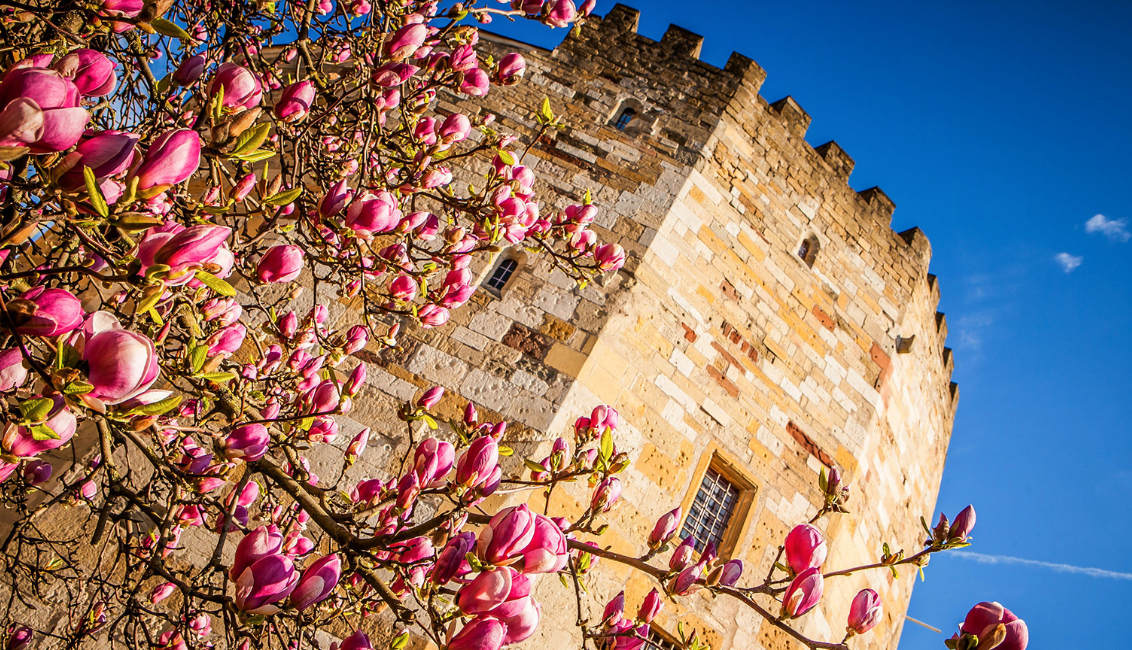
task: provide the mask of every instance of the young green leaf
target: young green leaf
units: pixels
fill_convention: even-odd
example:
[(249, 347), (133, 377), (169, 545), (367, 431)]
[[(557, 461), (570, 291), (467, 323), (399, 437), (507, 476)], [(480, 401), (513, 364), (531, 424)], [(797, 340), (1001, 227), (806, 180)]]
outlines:
[(224, 280), (202, 270), (198, 270), (195, 274), (195, 278), (222, 296), (232, 297), (236, 296), (236, 291), (231, 285)]
[(192, 41), (193, 39), (191, 35), (177, 24), (163, 18), (156, 18), (150, 23), (156, 33), (169, 37), (187, 41)]
[(84, 164), (83, 171), (84, 179), (89, 201), (97, 213), (105, 219), (109, 214), (109, 207), (98, 185), (97, 180), (92, 169)]

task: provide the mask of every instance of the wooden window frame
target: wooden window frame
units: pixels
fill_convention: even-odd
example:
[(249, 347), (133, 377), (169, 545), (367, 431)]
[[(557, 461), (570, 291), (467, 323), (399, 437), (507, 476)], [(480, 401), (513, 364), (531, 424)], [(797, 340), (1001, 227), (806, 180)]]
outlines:
[(717, 550), (720, 557), (732, 559), (740, 542), (746, 538), (754, 518), (755, 503), (762, 486), (751, 474), (743, 464), (713, 441), (703, 450), (681, 505), (682, 518), (677, 530), (681, 532), (705, 476), (709, 468), (714, 470), (739, 490), (739, 495)]

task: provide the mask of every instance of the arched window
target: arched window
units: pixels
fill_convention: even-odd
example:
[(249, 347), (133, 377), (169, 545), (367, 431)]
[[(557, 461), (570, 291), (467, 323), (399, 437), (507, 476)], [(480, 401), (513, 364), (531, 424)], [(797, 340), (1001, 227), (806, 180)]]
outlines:
[(615, 128), (624, 131), (630, 123), (636, 114), (635, 110), (631, 108), (625, 108), (618, 117), (615, 123)]
[(815, 235), (811, 235), (802, 241), (797, 251), (798, 256), (808, 267), (812, 268), (819, 250), (819, 241)]
[(500, 292), (510, 279), (518, 267), (518, 261), (513, 258), (507, 258), (500, 262), (491, 275), (485, 283), (488, 288), (496, 292)]

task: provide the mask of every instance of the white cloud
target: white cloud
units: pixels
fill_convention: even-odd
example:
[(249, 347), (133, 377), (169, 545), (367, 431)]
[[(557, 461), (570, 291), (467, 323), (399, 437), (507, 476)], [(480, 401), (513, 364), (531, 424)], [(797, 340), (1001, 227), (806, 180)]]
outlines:
[(1084, 257), (1072, 255), (1066, 252), (1060, 252), (1055, 257), (1055, 261), (1061, 266), (1065, 273), (1069, 273), (1082, 264)]
[(1098, 233), (1102, 234), (1110, 240), (1123, 243), (1132, 239), (1132, 233), (1128, 228), (1128, 221), (1125, 219), (1108, 219), (1102, 214), (1097, 214), (1088, 220), (1085, 224), (1086, 232), (1091, 234)]
[(959, 550), (953, 550), (947, 554), (985, 564), (1016, 564), (1036, 566), (1060, 572), (1082, 574), (1094, 577), (1124, 580), (1132, 580), (1132, 573), (1125, 573), (1096, 568), (1046, 562), (999, 555), (991, 555)]

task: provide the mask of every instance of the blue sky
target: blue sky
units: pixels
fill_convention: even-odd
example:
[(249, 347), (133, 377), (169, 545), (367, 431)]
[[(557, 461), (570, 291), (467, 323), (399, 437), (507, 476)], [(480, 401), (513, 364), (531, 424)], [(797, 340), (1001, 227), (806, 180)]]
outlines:
[[(962, 397), (938, 506), (952, 515), (972, 501), (979, 512), (972, 552), (1075, 567), (1095, 567), (1117, 574), (1101, 576), (1033, 564), (980, 562), (971, 557), (936, 557), (913, 596), (910, 615), (950, 632), (975, 601), (998, 600), (1029, 622), (1032, 650), (1127, 646), (1127, 605), (1132, 603), (1132, 556), (1125, 550), (1132, 535), (1132, 469), (1128, 462), (1132, 448), (1132, 206), (1128, 190), (1132, 185), (1132, 2), (888, 2), (831, 0), (783, 2), (639, 0), (627, 3), (642, 11), (640, 33), (658, 40), (671, 22), (706, 36), (702, 59), (721, 66), (734, 49), (758, 61), (769, 73), (761, 94), (772, 101), (791, 94), (814, 118), (806, 139), (816, 145), (835, 138), (857, 162), (850, 183), (859, 190), (879, 184), (898, 205), (892, 225), (898, 230), (919, 225), (933, 244), (932, 271), (939, 276)], [(943, 649), (943, 637), (908, 623), (899, 650)], [(553, 47), (563, 35), (543, 29), (508, 29), (496, 23), (495, 30)], [(604, 14), (613, 3), (601, 0), (596, 13)]]

